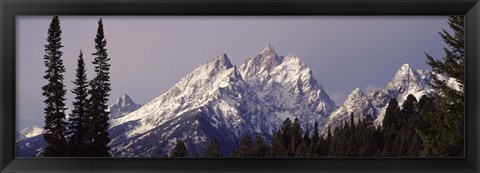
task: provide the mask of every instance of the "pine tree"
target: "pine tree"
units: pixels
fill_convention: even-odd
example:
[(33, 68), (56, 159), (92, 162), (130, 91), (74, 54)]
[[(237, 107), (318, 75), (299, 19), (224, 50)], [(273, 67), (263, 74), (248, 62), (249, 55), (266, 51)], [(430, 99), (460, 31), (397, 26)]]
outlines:
[(87, 130), (88, 128), (89, 130), (87, 134), (88, 156), (95, 157), (105, 157), (110, 156), (109, 149), (111, 148), (106, 145), (110, 142), (108, 133), (109, 121), (109, 112), (107, 111), (108, 105), (107, 105), (110, 88), (110, 79), (109, 74), (110, 66), (106, 46), (106, 40), (104, 34), (102, 19), (100, 19), (98, 23), (98, 28), (95, 40), (95, 46), (96, 52), (91, 55), (95, 56), (93, 63), (95, 66), (95, 75), (94, 79), (90, 81), (90, 85), (91, 89), (89, 90), (90, 98), (90, 107)]
[(351, 157), (355, 157), (358, 151), (356, 145), (357, 145), (356, 140), (355, 127), (356, 127), (354, 122), (354, 118), (353, 111), (350, 115), (350, 125), (348, 128), (346, 133), (348, 133), (348, 138), (345, 138), (348, 140), (346, 144), (346, 155), (344, 156)]
[(430, 146), (436, 156), (448, 156), (446, 157), (464, 156), (464, 73), (465, 68), (464, 33), (464, 16), (450, 16), (448, 20), (449, 27), (453, 30), (453, 35), (448, 32), (444, 29), (439, 33), (443, 40), (449, 47), (444, 48), (445, 56), (443, 60), (435, 60), (431, 55), (427, 54), (427, 63), (431, 66), (433, 71), (451, 78), (455, 79), (460, 85), (458, 90), (449, 86), (446, 80), (439, 79), (436, 75), (431, 75), (435, 82), (431, 85), (437, 92), (435, 96), (437, 105), (437, 111), (441, 118), (441, 120), (438, 125), (440, 132), (431, 137), (432, 141), (425, 142), (425, 144), (431, 143), (434, 146)]
[(292, 124), (291, 137), (292, 141), (290, 143), (288, 150), (287, 149), (289, 157), (294, 157), (297, 150), (297, 147), (301, 144), (302, 140), (302, 131), (300, 123), (298, 118), (295, 118), (293, 125)]
[[(407, 156), (407, 152), (408, 152), (412, 143), (412, 141), (415, 135), (415, 131), (414, 130), (416, 127), (418, 115), (416, 104), (417, 106), (417, 101), (415, 97), (411, 94), (409, 94), (406, 99), (403, 103), (402, 105), (403, 109), (401, 110), (400, 117), (401, 126), (399, 132), (397, 136), (397, 140), (400, 145), (397, 149), (397, 156)], [(410, 153), (410, 154), (414, 153), (413, 149)]]
[(254, 156), (257, 157), (265, 157), (267, 156), (269, 152), (269, 148), (263, 137), (260, 133), (257, 133), (255, 138), (254, 151)]
[(317, 145), (320, 137), (319, 135), (318, 126), (318, 122), (315, 122), (314, 125), (312, 140), (313, 145)]
[(184, 141), (180, 140), (178, 140), (175, 145), (175, 148), (174, 149), (170, 155), (170, 157), (186, 157), (188, 156), (188, 152), (186, 147)]
[(42, 87), (43, 93), (42, 93), (46, 98), (44, 101), (46, 107), (44, 108), (45, 118), (45, 124), (44, 128), (46, 132), (43, 135), (44, 139), (47, 144), (42, 154), (47, 157), (58, 157), (65, 156), (66, 147), (65, 130), (66, 132), (65, 111), (65, 97), (66, 91), (65, 86), (63, 83), (63, 74), (66, 70), (63, 64), (61, 57), (64, 53), (59, 49), (63, 47), (61, 43), (61, 35), (62, 31), (60, 27), (60, 21), (58, 16), (54, 16), (49, 26), (47, 39), (48, 43), (45, 47), (44, 63), (47, 69), (45, 72), (44, 79), (47, 80), (47, 84)]
[(285, 157), (286, 155), (285, 147), (284, 142), (284, 137), (281, 130), (279, 130), (273, 135), (272, 140), (271, 148), (269, 156), (274, 157)]
[(86, 130), (83, 126), (87, 123), (86, 120), (88, 107), (87, 96), (87, 84), (87, 79), (85, 65), (82, 52), (80, 50), (79, 60), (78, 58), (76, 73), (76, 80), (73, 82), (76, 87), (72, 91), (73, 94), (75, 94), (75, 100), (73, 103), (74, 108), (69, 118), (67, 134), (68, 139), (67, 156), (75, 157), (82, 156), (85, 143), (84, 135), (86, 134)]
[(216, 137), (214, 137), (210, 142), (210, 143), (206, 150), (205, 149), (205, 153), (204, 157), (222, 157), (220, 146), (219, 142), (218, 142)]
[(302, 140), (300, 145), (297, 148), (295, 153), (295, 157), (308, 157), (309, 155), (310, 154), (306, 152), (308, 152), (307, 148), (308, 150), (308, 146), (306, 142), (307, 141)]
[[(297, 154), (299, 154), (298, 152), (303, 150), (304, 152), (305, 153), (301, 156), (296, 156), (299, 157), (309, 157), (314, 155), (314, 153), (315, 152), (311, 151), (312, 141), (310, 137), (310, 130), (308, 124), (307, 124), (306, 128), (302, 141), (300, 148), (303, 148), (301, 149), (297, 149)], [(306, 146), (301, 146), (304, 145)]]
[(282, 148), (285, 150), (282, 152), (285, 152), (285, 156), (294, 156), (294, 150), (292, 150), (292, 145), (293, 141), (292, 132), (293, 124), (289, 118), (286, 118), (283, 123), (281, 128), (281, 132), (282, 138), (281, 136), (282, 142)]
[(318, 157), (319, 155), (318, 151), (317, 149), (319, 148), (318, 145), (320, 138), (320, 136), (318, 130), (318, 122), (315, 121), (314, 126), (313, 133), (311, 138), (311, 142), (308, 148), (308, 150), (309, 156), (314, 157)]
[(418, 102), (419, 114), (419, 119), (415, 129), (416, 135), (420, 138), (421, 144), (419, 148), (418, 155), (421, 157), (434, 157), (433, 150), (433, 138), (434, 134), (438, 134), (439, 127), (436, 127), (440, 124), (441, 120), (438, 115), (436, 111), (436, 104), (433, 98), (428, 97), (424, 95)]
[(396, 156), (396, 152), (399, 147), (399, 141), (396, 141), (397, 135), (400, 129), (401, 125), (399, 117), (401, 111), (398, 103), (396, 99), (392, 98), (389, 102), (388, 107), (387, 105), (385, 116), (382, 124), (383, 126), (383, 133), (385, 141), (385, 146), (383, 150), (382, 155), (383, 156), (393, 157)]
[(245, 133), (240, 141), (239, 156), (240, 157), (254, 157), (254, 145), (252, 140), (248, 134), (249, 133)]

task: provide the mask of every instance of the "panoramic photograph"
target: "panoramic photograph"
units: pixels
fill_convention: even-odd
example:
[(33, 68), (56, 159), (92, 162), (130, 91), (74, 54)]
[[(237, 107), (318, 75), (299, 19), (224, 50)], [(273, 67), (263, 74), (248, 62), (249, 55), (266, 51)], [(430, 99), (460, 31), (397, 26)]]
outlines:
[(191, 158), (307, 158), (350, 157), (427, 157), (440, 158), (465, 156), (464, 121), (464, 16), (16, 16), (16, 157), (46, 157)]

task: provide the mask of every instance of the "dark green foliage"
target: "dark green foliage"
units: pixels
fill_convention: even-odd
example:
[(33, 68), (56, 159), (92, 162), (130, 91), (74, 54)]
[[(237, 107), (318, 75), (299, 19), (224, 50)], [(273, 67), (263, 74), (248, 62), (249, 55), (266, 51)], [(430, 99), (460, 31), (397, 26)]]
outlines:
[(47, 145), (44, 149), (43, 154), (46, 157), (58, 157), (65, 156), (66, 148), (66, 140), (64, 135), (66, 131), (65, 112), (65, 98), (66, 90), (63, 81), (64, 77), (63, 74), (66, 70), (63, 64), (61, 57), (64, 53), (59, 49), (63, 47), (61, 40), (61, 35), (62, 31), (60, 27), (60, 22), (58, 16), (53, 17), (48, 30), (47, 43), (45, 46), (44, 64), (47, 69), (43, 77), (48, 83), (42, 87), (43, 92), (42, 94), (46, 97), (44, 101), (45, 105), (44, 111), (45, 117), (45, 124), (44, 128), (46, 132), (43, 135), (45, 142), (46, 140)]
[(389, 103), (386, 109), (386, 113), (382, 123), (383, 133), (383, 137), (385, 141), (385, 146), (381, 155), (391, 157), (396, 156), (395, 150), (399, 147), (398, 141), (395, 141), (396, 138), (398, 133), (401, 126), (400, 115), (400, 108), (398, 104), (397, 100), (392, 98), (393, 99), (390, 99)]
[(186, 157), (188, 156), (188, 152), (186, 147), (184, 141), (180, 140), (178, 140), (175, 145), (175, 148), (174, 149), (170, 155), (170, 157)]
[(248, 134), (249, 133), (245, 133), (240, 141), (240, 149), (239, 147), (238, 157), (254, 157), (254, 145), (252, 140)]
[(75, 100), (73, 103), (74, 109), (69, 117), (68, 128), (66, 135), (68, 139), (67, 156), (76, 157), (83, 156), (85, 144), (85, 140), (84, 135), (86, 134), (86, 130), (83, 126), (88, 122), (86, 122), (88, 106), (87, 97), (88, 88), (87, 79), (85, 65), (82, 52), (80, 52), (79, 58), (77, 63), (76, 76), (76, 80), (72, 82), (74, 83), (75, 87), (72, 91), (73, 94), (75, 94)]
[[(395, 99), (391, 99), (387, 108), (383, 123), (383, 127), (374, 127), (374, 117), (371, 115), (364, 116), (364, 119), (359, 119), (355, 122), (354, 115), (350, 113), (350, 120), (335, 128), (332, 133), (331, 127), (328, 127), (324, 136), (318, 137), (318, 126), (315, 122), (313, 133), (310, 133), (308, 126), (304, 132), (299, 125), (298, 119), (293, 123), (288, 119), (285, 120), (281, 128), (273, 136), (271, 148), (268, 148), (260, 134), (257, 134), (253, 155), (250, 151), (251, 141), (248, 135), (244, 135), (240, 143), (240, 148), (231, 152), (231, 156), (240, 157), (263, 157), (267, 152), (272, 157), (418, 157), (435, 156), (437, 151), (433, 142), (434, 134), (440, 133), (438, 129), (436, 113), (435, 99), (430, 97), (424, 96), (418, 101), (413, 95), (409, 95), (402, 104), (404, 108), (400, 108), (398, 103)], [(295, 145), (298, 139), (299, 144)]]
[(288, 156), (293, 157), (294, 157), (296, 152), (297, 152), (297, 148), (302, 142), (302, 129), (298, 118), (295, 118), (294, 122), (292, 126), (291, 137), (292, 141), (290, 143), (289, 141), (288, 150)]
[[(320, 138), (318, 128), (318, 122), (315, 122), (314, 125), (313, 133), (310, 140), (310, 145), (308, 147), (308, 156), (313, 157), (318, 157), (319, 155), (318, 150), (319, 146), (318, 146)], [(308, 133), (308, 129), (307, 132), (305, 133)]]
[(257, 157), (264, 157), (268, 156), (269, 152), (269, 147), (267, 143), (265, 141), (262, 135), (258, 133), (257, 133), (255, 138), (254, 151), (254, 156)]
[(432, 155), (445, 157), (460, 156), (464, 156), (464, 75), (465, 65), (464, 36), (464, 16), (450, 16), (448, 22), (449, 26), (453, 31), (453, 35), (448, 32), (444, 29), (440, 34), (443, 40), (449, 47), (444, 48), (445, 56), (442, 60), (437, 60), (427, 53), (427, 63), (431, 66), (433, 71), (451, 78), (455, 79), (460, 85), (458, 90), (449, 86), (447, 81), (437, 78), (437, 76), (433, 75), (434, 82), (432, 85), (436, 91), (435, 98), (435, 102), (437, 113), (436, 120), (437, 118), (436, 130), (434, 134), (430, 134), (423, 132), (421, 136), (422, 140), (425, 144), (424, 148), (429, 148)]
[(289, 154), (289, 151), (291, 147), (290, 143), (293, 141), (292, 138), (292, 127), (293, 125), (290, 119), (288, 117), (283, 123), (281, 128), (282, 142), (282, 148), (284, 148), (287, 153), (286, 153), (287, 155), (292, 154), (291, 152), (291, 150)]
[(273, 135), (272, 141), (271, 148), (269, 156), (274, 157), (285, 157), (286, 155), (284, 140), (284, 135), (283, 137), (282, 132), (283, 131), (279, 130)]
[(210, 143), (206, 150), (205, 149), (205, 153), (204, 157), (222, 157), (220, 146), (220, 145), (216, 138), (214, 137), (210, 142)]
[(109, 150), (111, 149), (107, 145), (110, 141), (108, 134), (109, 120), (109, 112), (107, 112), (108, 105), (107, 105), (110, 88), (110, 79), (109, 74), (110, 66), (106, 46), (106, 40), (104, 35), (103, 24), (101, 18), (98, 23), (98, 28), (95, 40), (95, 46), (96, 52), (91, 55), (95, 56), (93, 63), (95, 66), (95, 77), (90, 82), (91, 89), (89, 90), (90, 98), (90, 106), (87, 127), (88, 131), (86, 136), (87, 138), (87, 150), (88, 156), (95, 157), (103, 157), (110, 156)]

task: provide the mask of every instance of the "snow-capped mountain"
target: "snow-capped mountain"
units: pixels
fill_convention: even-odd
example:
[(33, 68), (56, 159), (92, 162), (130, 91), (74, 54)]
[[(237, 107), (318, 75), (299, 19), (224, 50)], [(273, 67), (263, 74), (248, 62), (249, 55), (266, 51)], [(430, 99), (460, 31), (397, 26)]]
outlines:
[(368, 95), (368, 96), (361, 92), (360, 88), (357, 88), (349, 95), (344, 103), (336, 110), (332, 113), (323, 129), (324, 132), (330, 125), (333, 128), (340, 125), (343, 120), (349, 117), (352, 111), (354, 115), (355, 122), (357, 122), (359, 117), (364, 118), (367, 114), (371, 114), (375, 119), (375, 125), (381, 125), (388, 102), (391, 98), (395, 98), (401, 104), (406, 98), (410, 94), (414, 95), (419, 100), (423, 94), (429, 96), (435, 91), (431, 88), (430, 83), (433, 82), (429, 71), (425, 70), (414, 70), (407, 64), (403, 64), (395, 74), (391, 81), (387, 85), (386, 87), (381, 90), (377, 90)]
[(31, 126), (26, 128), (20, 131), (19, 133), (27, 138), (28, 138), (42, 134), (43, 134), (44, 130), (44, 129), (37, 126), (37, 125), (33, 125)]
[(345, 121), (350, 123), (350, 114), (353, 113), (354, 117), (354, 122), (357, 123), (359, 119), (364, 119), (368, 115), (372, 115), (372, 116), (376, 115), (376, 109), (370, 101), (368, 96), (362, 92), (360, 88), (356, 87), (347, 97), (344, 103), (336, 110), (330, 115), (323, 129), (324, 130), (328, 129), (328, 126), (331, 126), (332, 129), (340, 125)]
[(111, 145), (113, 155), (119, 157), (161, 156), (169, 153), (177, 140), (184, 140), (191, 155), (196, 152), (201, 154), (210, 140), (214, 137), (218, 139), (222, 147), (222, 151), (225, 155), (233, 148), (244, 133), (261, 133), (268, 139), (287, 117), (293, 119), (297, 116), (304, 124), (316, 121), (322, 122), (335, 108), (335, 104), (313, 77), (310, 69), (300, 62), (299, 58), (292, 55), (285, 57), (278, 56), (272, 46), (269, 45), (260, 53), (249, 59), (238, 69), (231, 63), (226, 54), (218, 57), (211, 61), (201, 65), (183, 78), (165, 93), (149, 102), (137, 110), (129, 114), (111, 121)]
[(184, 140), (192, 153), (196, 150), (201, 152), (212, 137), (217, 137), (221, 143), (225, 145), (225, 153), (229, 149), (227, 144), (233, 144), (240, 135), (253, 129), (248, 122), (250, 116), (256, 111), (261, 112), (261, 110), (257, 110), (259, 102), (256, 95), (243, 80), (236, 67), (232, 65), (228, 57), (224, 54), (200, 66), (187, 75), (165, 93), (149, 102), (137, 110), (123, 117), (111, 120), (112, 155), (122, 157), (133, 157), (154, 155), (159, 156), (166, 154), (170, 151), (177, 140)]
[(329, 96), (313, 76), (311, 69), (301, 62), (299, 57), (290, 54), (285, 57), (278, 56), (274, 48), (269, 44), (262, 52), (246, 60), (244, 64), (238, 70), (257, 94), (263, 103), (275, 112), (277, 118), (283, 121), (288, 117), (293, 120), (297, 116), (304, 127), (306, 123), (312, 124), (316, 121), (322, 125), (327, 116), (336, 108), (335, 103), (331, 100)]
[(110, 116), (111, 119), (118, 118), (123, 116), (127, 114), (136, 110), (142, 106), (138, 104), (137, 104), (126, 94), (123, 95), (117, 99), (115, 103), (109, 106)]
[(423, 95), (431, 96), (434, 91), (430, 85), (433, 81), (429, 70), (414, 70), (410, 68), (408, 64), (404, 64), (396, 73), (392, 79), (383, 90), (379, 91), (372, 92), (370, 96), (372, 104), (378, 109), (379, 109), (377, 117), (375, 121), (375, 125), (381, 125), (383, 120), (388, 102), (391, 98), (395, 98), (401, 105), (410, 93), (413, 95), (419, 100)]
[(42, 135), (45, 131), (44, 129), (37, 126), (37, 125), (33, 125), (31, 126), (26, 128), (17, 133), (16, 138), (16, 156), (19, 157), (30, 157), (38, 155), (44, 146), (46, 146), (46, 142), (43, 139), (43, 135)]
[[(315, 121), (319, 122), (322, 132), (329, 126), (335, 127), (339, 125), (353, 113), (356, 122), (368, 114), (373, 115), (377, 125), (381, 125), (387, 104), (390, 98), (396, 98), (401, 104), (408, 94), (413, 94), (418, 99), (424, 94), (430, 95), (433, 91), (429, 84), (431, 80), (429, 71), (413, 70), (406, 63), (397, 71), (392, 79), (385, 88), (373, 92), (367, 95), (357, 87), (348, 96), (343, 104), (337, 107), (323, 88), (312, 75), (311, 69), (301, 62), (300, 58), (291, 54), (285, 56), (279, 56), (270, 44), (257, 55), (247, 59), (239, 68), (232, 64), (226, 54), (217, 57), (210, 61), (200, 65), (181, 79), (166, 92), (143, 105), (136, 105), (128, 95), (124, 95), (118, 99), (109, 108), (111, 112), (109, 133), (111, 140), (110, 144), (112, 157), (145, 157), (156, 156), (160, 157), (170, 153), (177, 141), (182, 140), (186, 143), (190, 156), (197, 153), (201, 155), (212, 138), (216, 137), (220, 144), (224, 155), (230, 152), (238, 143), (242, 135), (246, 133), (261, 133), (270, 143), (271, 136), (281, 125), (286, 118), (294, 119), (299, 118), (304, 129), (307, 124), (311, 127)], [(27, 137), (17, 142), (17, 147), (22, 150), (17, 152), (18, 157), (36, 155), (45, 144), (41, 135)]]
[[(17, 150), (16, 157), (26, 157), (37, 156), (43, 150), (41, 149), (47, 145), (43, 138), (44, 129), (37, 126), (33, 125), (22, 130), (16, 133), (16, 144)], [(142, 105), (135, 104), (130, 97), (126, 93), (117, 99), (116, 103), (111, 105), (109, 108), (112, 112), (114, 117), (120, 117), (133, 111), (139, 108)], [(66, 109), (66, 113), (67, 119), (71, 113), (70, 109)]]

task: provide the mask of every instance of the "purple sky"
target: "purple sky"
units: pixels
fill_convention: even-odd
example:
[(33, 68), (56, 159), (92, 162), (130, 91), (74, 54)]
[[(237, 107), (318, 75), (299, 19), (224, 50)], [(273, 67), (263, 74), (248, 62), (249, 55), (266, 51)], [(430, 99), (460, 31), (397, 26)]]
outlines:
[[(448, 29), (446, 16), (317, 16), (304, 17), (269, 16), (236, 17), (152, 16), (148, 17), (102, 16), (107, 43), (108, 54), (111, 59), (111, 77), (112, 89), (110, 99), (110, 104), (123, 94), (128, 94), (137, 103), (144, 104), (163, 93), (196, 67), (226, 52), (234, 65), (240, 66), (246, 59), (255, 55), (269, 44), (273, 46), (279, 55), (293, 54), (300, 57), (305, 64), (312, 69), (315, 77), (338, 106), (342, 103), (347, 95), (357, 86), (367, 93), (373, 89), (383, 88), (402, 64), (407, 63), (415, 69), (431, 69), (425, 62), (425, 51), (438, 58), (442, 57), (444, 44), (438, 33), (443, 28)], [(46, 82), (42, 77), (45, 69), (43, 62), (44, 48), (51, 16), (17, 16), (17, 131), (33, 124), (43, 126), (43, 98), (41, 88)], [(64, 83), (67, 87), (67, 106), (72, 107), (72, 86), (79, 51), (83, 49), (89, 80), (93, 77), (92, 54), (94, 50), (94, 42), (99, 16), (59, 16), (62, 30), (63, 60), (67, 70)]]

